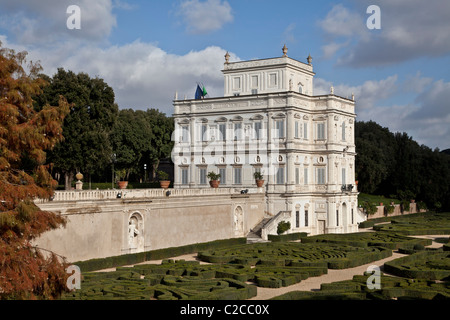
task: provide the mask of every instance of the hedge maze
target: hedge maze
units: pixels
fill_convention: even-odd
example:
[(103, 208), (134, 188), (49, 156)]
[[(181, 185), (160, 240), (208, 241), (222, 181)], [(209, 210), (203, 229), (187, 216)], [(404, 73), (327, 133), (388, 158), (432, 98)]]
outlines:
[[(356, 276), (351, 280), (322, 285), (321, 290), (316, 292), (293, 291), (275, 298), (292, 300), (323, 299), (379, 300), (394, 299), (450, 299), (450, 244), (447, 236), (439, 239), (443, 246), (438, 249), (426, 249), (432, 240), (407, 237), (406, 232), (424, 232), (438, 234), (450, 234), (448, 228), (448, 214), (429, 214), (406, 219), (393, 220), (391, 225), (383, 225), (380, 232), (364, 232), (348, 234), (328, 234), (308, 237), (301, 233), (288, 237), (277, 237), (273, 242), (265, 243), (243, 244), (242, 239), (221, 241), (178, 248), (172, 248), (143, 253), (146, 257), (128, 255), (120, 261), (115, 257), (100, 261), (88, 261), (83, 266), (81, 289), (63, 294), (62, 299), (81, 300), (110, 299), (193, 300), (244, 300), (257, 296), (257, 287), (272, 288), (287, 287), (310, 277), (316, 277), (327, 273), (329, 269), (344, 269), (366, 264), (383, 259), (392, 255), (392, 250), (397, 250), (407, 256), (385, 263), (383, 271), (389, 275), (381, 275), (381, 289), (370, 290), (367, 285), (368, 274)], [(198, 252), (196, 261), (190, 261), (166, 259), (160, 264), (142, 264), (131, 267), (117, 267), (115, 272), (85, 272), (94, 268), (116, 263), (125, 264), (136, 260), (140, 262), (168, 256), (175, 256), (188, 252)], [(388, 226), (404, 232), (394, 234)]]
[(394, 250), (400, 248), (412, 248), (417, 245), (427, 246), (432, 244), (431, 239), (421, 239), (413, 238), (398, 234), (392, 233), (370, 232), (358, 232), (360, 233), (344, 234), (327, 234), (302, 238), (302, 243), (330, 243), (362, 247), (378, 246)]
[(369, 289), (367, 283), (374, 279), (367, 279), (373, 274), (358, 275), (351, 280), (335, 282), (321, 285), (321, 290), (316, 292), (302, 291), (294, 291), (272, 298), (275, 300), (320, 300), (324, 299), (345, 300), (388, 300), (392, 299), (405, 300), (413, 299), (432, 300), (450, 300), (450, 252), (445, 244), (442, 248), (436, 249), (430, 249), (412, 250), (410, 255), (384, 263), (384, 272), (390, 275), (381, 274), (380, 289)]
[(430, 213), (407, 216), (393, 217), (390, 224), (374, 225), (373, 229), (377, 231), (382, 231), (406, 235), (431, 235), (450, 234), (450, 213)]
[(357, 247), (350, 245), (341, 245), (330, 243), (314, 243), (310, 244), (288, 242), (286, 243), (258, 243), (251, 245), (237, 246), (226, 249), (210, 250), (198, 253), (198, 258), (203, 261), (211, 263), (226, 263), (231, 264), (235, 263), (239, 264), (259, 267), (268, 266), (283, 268), (288, 267), (318, 267), (334, 269), (342, 269), (356, 266), (381, 259), (392, 255), (392, 251), (382, 247)]
[(367, 281), (370, 275), (355, 275), (352, 280), (348, 280), (330, 283), (321, 285), (320, 291), (313, 292), (311, 291), (293, 291), (273, 298), (273, 300), (390, 300), (394, 299), (401, 300), (419, 299), (426, 300), (446, 300), (450, 299), (450, 286), (448, 282), (438, 282), (420, 279), (411, 279), (394, 277), (385, 275), (381, 275), (381, 289), (369, 289), (367, 285)]
[(202, 264), (198, 261), (182, 261), (165, 260), (160, 264), (144, 264), (131, 267), (118, 267), (115, 272), (92, 272), (83, 274), (81, 289), (64, 295), (62, 299), (153, 299), (164, 300), (187, 299), (199, 300), (212, 299), (217, 300), (221, 299), (234, 300), (248, 299), (255, 296), (257, 292), (257, 287), (277, 288), (292, 285), (310, 277), (319, 276), (327, 273), (328, 268), (337, 269), (348, 268), (384, 258), (392, 254), (391, 250), (381, 247), (372, 247), (368, 248), (322, 244), (280, 243), (260, 243), (251, 245), (238, 245), (227, 249), (207, 250), (198, 254), (199, 259), (213, 264)]
[(85, 299), (92, 300), (98, 299), (105, 300), (121, 300), (125, 299), (136, 300), (146, 299), (171, 300), (187, 299), (196, 300), (205, 300), (209, 299), (218, 300), (243, 300), (256, 296), (256, 287), (231, 278), (216, 278), (216, 265), (200, 265), (198, 261), (180, 261), (166, 260), (159, 265), (155, 264), (148, 264), (131, 267), (120, 267), (114, 272), (93, 272), (84, 274), (80, 290), (65, 294), (61, 297), (66, 300), (81, 300)]

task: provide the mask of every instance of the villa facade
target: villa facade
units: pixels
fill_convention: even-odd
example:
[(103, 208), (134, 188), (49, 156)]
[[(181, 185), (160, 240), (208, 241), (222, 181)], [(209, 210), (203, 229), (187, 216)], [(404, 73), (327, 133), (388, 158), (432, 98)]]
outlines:
[(274, 226), (277, 221), (289, 221), (291, 225), (289, 232), (306, 232), (310, 234), (355, 232), (361, 219), (357, 205), (357, 187), (355, 183), (355, 151), (354, 128), (356, 118), (354, 97), (346, 98), (335, 95), (332, 87), (326, 95), (314, 95), (314, 76), (312, 60), (309, 55), (306, 63), (288, 57), (286, 46), (281, 57), (257, 60), (230, 62), (228, 52), (225, 56), (223, 72), (224, 78), (224, 97), (186, 100), (174, 100), (175, 144), (172, 155), (174, 166), (174, 188), (209, 188), (208, 172), (220, 173), (220, 188), (238, 188), (244, 191), (256, 189), (254, 173), (259, 171), (264, 177), (263, 191), (265, 195), (266, 219), (271, 219)]

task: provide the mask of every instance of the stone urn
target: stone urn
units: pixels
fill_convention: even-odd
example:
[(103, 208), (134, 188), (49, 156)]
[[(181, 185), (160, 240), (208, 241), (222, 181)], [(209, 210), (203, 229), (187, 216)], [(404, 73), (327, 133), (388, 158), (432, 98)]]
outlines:
[(82, 190), (83, 182), (81, 181), (83, 178), (83, 176), (79, 171), (75, 176), (78, 181), (75, 184), (75, 189), (78, 190)]

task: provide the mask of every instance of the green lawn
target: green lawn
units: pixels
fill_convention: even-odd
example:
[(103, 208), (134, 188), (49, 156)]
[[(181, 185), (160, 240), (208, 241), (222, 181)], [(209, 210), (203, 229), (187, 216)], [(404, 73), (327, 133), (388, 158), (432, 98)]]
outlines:
[(391, 198), (387, 198), (381, 195), (373, 195), (364, 193), (360, 193), (358, 196), (358, 203), (360, 204), (366, 201), (370, 202), (371, 203), (376, 203), (374, 204), (378, 205), (381, 203), (385, 204), (389, 204), (393, 202), (396, 204), (400, 204), (401, 201), (399, 199)]

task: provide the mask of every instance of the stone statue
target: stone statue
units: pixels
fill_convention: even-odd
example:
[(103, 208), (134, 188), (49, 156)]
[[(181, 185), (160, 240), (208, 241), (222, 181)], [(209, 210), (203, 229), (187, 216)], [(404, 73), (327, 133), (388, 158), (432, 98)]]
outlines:
[(138, 225), (137, 227), (138, 222), (136, 218), (134, 217), (132, 217), (129, 222), (128, 231), (128, 237), (129, 247), (132, 248), (136, 248), (137, 246), (137, 237), (139, 234)]

